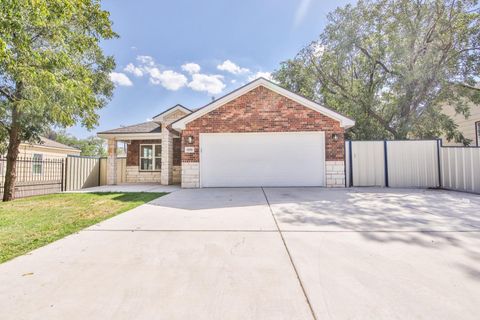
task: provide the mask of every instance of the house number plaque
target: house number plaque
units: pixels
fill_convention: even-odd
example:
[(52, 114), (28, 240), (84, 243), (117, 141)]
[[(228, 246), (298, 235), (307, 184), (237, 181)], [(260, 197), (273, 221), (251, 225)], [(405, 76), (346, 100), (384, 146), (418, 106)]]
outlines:
[(194, 153), (195, 150), (194, 147), (185, 147), (185, 153)]

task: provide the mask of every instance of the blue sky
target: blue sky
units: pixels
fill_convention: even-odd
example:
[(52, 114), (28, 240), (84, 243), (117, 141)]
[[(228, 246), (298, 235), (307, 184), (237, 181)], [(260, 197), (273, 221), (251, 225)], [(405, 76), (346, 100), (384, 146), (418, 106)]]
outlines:
[(142, 0), (105, 0), (102, 7), (110, 12), (114, 30), (120, 35), (119, 39), (107, 41), (101, 44), (106, 53), (114, 56), (117, 63), (116, 71), (111, 75), (116, 85), (114, 96), (110, 103), (99, 112), (100, 116), (99, 126), (90, 132), (80, 126), (69, 128), (68, 132), (78, 137), (87, 137), (100, 131), (145, 121), (164, 110), (178, 103), (190, 108), (198, 108), (211, 101), (212, 96), (218, 97), (234, 89), (259, 75), (267, 76), (279, 66), (280, 62), (293, 57), (302, 47), (318, 37), (325, 24), (327, 13), (352, 1), (342, 0), (332, 1), (310, 0), (244, 0), (240, 1), (218, 0), (189, 1), (185, 0), (166, 1)]

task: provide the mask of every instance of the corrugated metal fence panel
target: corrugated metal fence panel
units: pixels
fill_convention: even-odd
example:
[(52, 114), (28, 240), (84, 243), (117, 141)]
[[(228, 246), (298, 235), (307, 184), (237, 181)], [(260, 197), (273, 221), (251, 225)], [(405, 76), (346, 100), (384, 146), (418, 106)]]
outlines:
[(442, 147), (441, 151), (442, 185), (444, 188), (470, 192), (480, 193), (480, 148)]
[(117, 170), (117, 184), (124, 183), (126, 182), (126, 158), (117, 158), (117, 162), (116, 166)]
[(416, 141), (387, 141), (388, 184), (392, 187), (439, 187), (439, 179), (437, 141), (424, 141), (418, 140)]
[(99, 185), (106, 185), (107, 183), (107, 158), (100, 158), (99, 160), (100, 170), (100, 174)]
[(66, 176), (66, 191), (72, 191), (95, 186), (99, 186), (100, 159), (96, 158), (76, 157), (68, 157), (67, 160), (65, 178)]
[[(126, 181), (126, 158), (124, 157), (121, 157), (117, 158), (117, 182), (118, 184), (125, 183)], [(106, 185), (107, 183), (107, 158), (100, 158), (99, 160), (100, 170), (100, 174), (99, 185)]]
[(353, 186), (385, 186), (385, 177), (384, 154), (384, 141), (352, 141), (352, 160)]

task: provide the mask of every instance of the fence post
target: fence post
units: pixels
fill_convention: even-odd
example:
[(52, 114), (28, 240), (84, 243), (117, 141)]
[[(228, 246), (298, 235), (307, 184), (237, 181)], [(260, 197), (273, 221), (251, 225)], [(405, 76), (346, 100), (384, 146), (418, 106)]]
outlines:
[(442, 173), (441, 160), (441, 156), (440, 152), (442, 143), (442, 140), (441, 139), (437, 139), (437, 162), (438, 170), (439, 184), (439, 188), (442, 188)]
[(387, 140), (384, 140), (384, 160), (385, 178), (385, 186), (388, 187), (389, 187), (388, 167), (388, 163), (387, 146)]
[(64, 165), (65, 159), (62, 159), (61, 166), (61, 190), (62, 192), (65, 191), (64, 188)]
[(64, 182), (65, 190), (63, 191), (67, 191), (68, 175), (68, 155), (65, 159), (64, 178)]
[(349, 187), (353, 187), (353, 159), (352, 161), (353, 156), (352, 149), (352, 142), (353, 141), (349, 140), (349, 179)]

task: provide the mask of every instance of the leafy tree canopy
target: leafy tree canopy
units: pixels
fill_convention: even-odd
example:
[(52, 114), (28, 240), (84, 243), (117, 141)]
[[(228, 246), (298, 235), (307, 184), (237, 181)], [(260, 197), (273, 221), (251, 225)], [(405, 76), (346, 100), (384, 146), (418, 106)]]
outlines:
[(97, 137), (93, 136), (83, 139), (78, 138), (68, 133), (64, 130), (56, 131), (50, 130), (44, 135), (50, 139), (58, 142), (81, 150), (81, 156), (94, 156), (103, 157), (107, 156), (105, 145), (105, 140)]
[(98, 118), (96, 111), (107, 103), (112, 94), (113, 88), (109, 75), (115, 66), (113, 57), (105, 56), (99, 44), (101, 40), (113, 38), (117, 36), (112, 30), (108, 12), (101, 9), (100, 0), (0, 0), (0, 138), (8, 138), (7, 166), (4, 190), (4, 200), (12, 200), (16, 174), (15, 166), (18, 153), (18, 147), (21, 141), (35, 141), (46, 128), (55, 126), (66, 127), (79, 123), (91, 129), (97, 124)]
[(109, 74), (115, 66), (113, 57), (105, 56), (99, 46), (99, 40), (117, 37), (112, 30), (108, 12), (101, 10), (99, 0), (1, 0), (0, 5), (0, 126), (2, 134), (6, 137), (13, 127), (18, 126), (20, 139), (24, 141), (35, 139), (45, 128), (53, 125), (70, 126), (79, 122), (88, 128), (92, 128), (97, 123), (98, 117), (95, 110), (104, 106), (112, 94), (113, 85), (109, 78)]
[(361, 0), (357, 4), (338, 9), (328, 16), (328, 23), (318, 39), (301, 50), (295, 58), (284, 62), (274, 74), (275, 79), (290, 89), (327, 105), (354, 118), (357, 125), (348, 133), (352, 139), (415, 138), (433, 138), (446, 134), (447, 138), (469, 144), (469, 140), (464, 138), (451, 118), (440, 112), (444, 104), (454, 105), (457, 113), (469, 116), (469, 103), (480, 103), (480, 91), (477, 86), (480, 62), (480, 18), (477, 0), (415, 0), (379, 0), (375, 1)]

